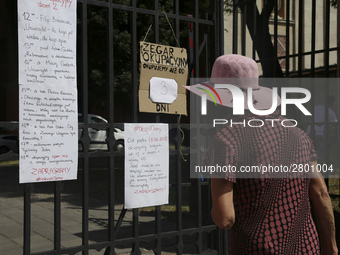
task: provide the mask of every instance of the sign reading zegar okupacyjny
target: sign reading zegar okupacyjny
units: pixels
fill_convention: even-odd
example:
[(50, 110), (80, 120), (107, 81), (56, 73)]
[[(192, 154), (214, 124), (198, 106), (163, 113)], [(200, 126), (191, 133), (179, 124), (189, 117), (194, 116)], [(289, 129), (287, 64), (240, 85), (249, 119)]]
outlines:
[(78, 130), (76, 64), (76, 1), (66, 0), (60, 1), (38, 0), (18, 0), (18, 29), (19, 51), (19, 114), (20, 126), (19, 130), (20, 164), (20, 183), (66, 180), (77, 179), (78, 140)]

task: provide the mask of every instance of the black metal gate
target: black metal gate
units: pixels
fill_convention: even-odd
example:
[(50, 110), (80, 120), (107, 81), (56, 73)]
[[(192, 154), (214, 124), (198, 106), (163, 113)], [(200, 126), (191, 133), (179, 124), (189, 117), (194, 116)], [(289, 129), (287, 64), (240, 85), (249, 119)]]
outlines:
[[(336, 55), (338, 51), (338, 44), (336, 36), (337, 30), (337, 1), (327, 0), (318, 5), (316, 0), (308, 2), (303, 0), (295, 1), (284, 0), (270, 1), (264, 0), (257, 3), (252, 0), (238, 0), (230, 1), (228, 0), (229, 6), (233, 13), (232, 20), (233, 25), (232, 36), (232, 53), (246, 55), (253, 58), (263, 66), (263, 77), (336, 77)], [(247, 31), (249, 36), (250, 43), (247, 38)], [(333, 54), (333, 60), (329, 58)], [(318, 56), (323, 56), (318, 60)]]
[[(332, 78), (339, 77), (339, 41), (338, 37), (339, 25), (339, 7), (337, 1), (329, 0), (324, 1), (318, 5), (316, 0), (308, 2), (303, 0), (295, 1), (285, 0), (269, 1), (265, 0), (258, 2), (251, 0), (236, 0), (232, 1), (226, 1), (233, 13), (232, 21), (233, 25), (232, 34), (232, 53), (246, 55), (256, 60), (262, 68), (262, 77), (309, 78)], [(328, 82), (320, 86), (312, 85), (308, 88), (312, 95), (309, 106), (310, 111), (314, 114), (314, 105), (325, 105), (324, 121), (326, 126), (333, 126), (337, 130), (331, 134), (326, 129), (325, 134), (327, 142), (325, 149), (326, 158), (324, 160), (329, 163), (335, 162), (339, 166), (338, 159), (331, 153), (340, 149), (333, 144), (339, 139), (339, 128), (338, 123), (332, 123), (328, 120), (328, 113), (326, 109), (330, 108), (339, 115), (340, 109), (340, 91), (337, 82), (332, 83)], [(313, 120), (293, 113), (299, 121), (301, 128), (306, 130), (308, 125), (315, 124)], [(314, 140), (314, 133), (310, 135)]]
[[(143, 253), (212, 254), (227, 254), (226, 232), (217, 228), (210, 219), (210, 203), (209, 182), (189, 179), (189, 118), (184, 116), (142, 113), (138, 112), (139, 62), (139, 41), (144, 40), (155, 43), (177, 46), (176, 37), (181, 47), (187, 48), (190, 72), (190, 77), (208, 77), (214, 60), (223, 53), (236, 53), (250, 56), (262, 64), (264, 77), (332, 76), (336, 67), (330, 62), (330, 54), (339, 49), (330, 44), (330, 1), (325, 1), (324, 45), (321, 49), (317, 47), (316, 0), (312, 0), (310, 16), (311, 28), (311, 46), (306, 50), (303, 26), (295, 25), (305, 23), (304, 0), (299, 0), (293, 15), (291, 11), (292, 1), (262, 1), (262, 6), (256, 7), (255, 1), (229, 0), (225, 1), (171, 0), (78, 0), (78, 25), (77, 48), (79, 119), (79, 162), (78, 181), (17, 185), (18, 164), (13, 167), (0, 164), (1, 171), (7, 171), (2, 177), (3, 197), (20, 200), (23, 194), (23, 207), (18, 211), (23, 212), (23, 238), (17, 242), (25, 254), (117, 254), (124, 253), (139, 254)], [(169, 123), (170, 134), (170, 205), (130, 210), (123, 210), (123, 186), (124, 154), (122, 150), (123, 142), (119, 132), (125, 122), (144, 122)], [(9, 112), (14, 103), (5, 97), (11, 95), (11, 70), (16, 70), (16, 52), (8, 46), (15, 45), (16, 27), (12, 25), (7, 28), (13, 30), (10, 38), (0, 38), (0, 44), (4, 54), (1, 71), (3, 93), (0, 97), (5, 102), (3, 111)], [(1, 113), (0, 132), (15, 133), (18, 129), (17, 118)], [(272, 30), (266, 34), (273, 55), (266, 54), (262, 47), (267, 47), (259, 41), (259, 28), (265, 29), (271, 25)], [(4, 8), (0, 12), (7, 12), (3, 16), (13, 15), (10, 24), (15, 24), (16, 15), (12, 0), (6, 0), (11, 12)], [(232, 31), (226, 32), (224, 26), (225, 12), (233, 13), (232, 19), (227, 18), (232, 25)], [(324, 55), (322, 68), (316, 65), (316, 57), (319, 53)], [(105, 132), (105, 140), (98, 141), (91, 134)], [(326, 87), (324, 98), (335, 89)], [(229, 51), (225, 50), (224, 40), (233, 48)], [(267, 16), (260, 17), (262, 8), (268, 11)], [(247, 45), (247, 31), (249, 31), (251, 44)], [(271, 10), (267, 4), (271, 2), (275, 3)], [(169, 19), (175, 35), (171, 31), (167, 18)], [(108, 122), (101, 121), (97, 116), (104, 117)], [(310, 58), (310, 66), (306, 65), (306, 58)], [(280, 51), (284, 41), (285, 52)], [(292, 43), (292, 37), (297, 39)], [(8, 161), (0, 157), (1, 161)]]
[[(233, 17), (229, 19), (232, 24), (232, 53), (245, 55), (252, 58), (258, 62), (262, 68), (262, 77), (289, 78), (328, 78), (321, 84), (314, 81), (318, 79), (308, 79), (310, 83), (307, 88), (311, 93), (311, 99), (308, 105), (313, 117), (307, 118), (295, 112), (289, 113), (290, 117), (297, 119), (300, 127), (308, 133), (314, 142), (317, 150), (320, 137), (312, 130), (315, 125), (323, 125), (325, 129), (323, 136), (323, 155), (318, 154), (318, 162), (327, 166), (335, 167), (338, 171), (340, 164), (339, 157), (340, 149), (339, 145), (340, 131), (339, 119), (340, 109), (340, 90), (339, 83), (340, 69), (338, 63), (340, 59), (339, 23), (340, 15), (338, 1), (332, 0), (319, 1), (314, 0), (308, 1), (300, 0), (296, 1), (284, 0), (271, 1), (267, 0), (260, 1), (248, 0), (226, 0), (227, 6)], [(339, 202), (340, 190), (338, 175), (329, 176), (325, 179), (333, 202), (333, 209), (335, 216), (336, 226), (339, 226)], [(316, 112), (319, 106), (323, 107), (324, 112)], [(337, 120), (331, 118), (331, 113), (337, 116)], [(336, 234), (338, 243), (340, 235)], [(315, 117), (316, 113), (320, 117)]]
[[(185, 116), (139, 113), (137, 95), (139, 84), (139, 41), (145, 40), (150, 42), (176, 46), (176, 39), (181, 47), (187, 48), (191, 76), (208, 76), (213, 60), (222, 53), (223, 43), (223, 1), (209, 1), (203, 4), (198, 1), (161, 1), (125, 0), (113, 1), (79, 0), (77, 8), (78, 33), (77, 40), (79, 123), (79, 165), (77, 181), (19, 185), (24, 194), (23, 221), (23, 254), (110, 254), (123, 253), (140, 254), (150, 250), (157, 254), (164, 252), (181, 254), (186, 253), (202, 254), (206, 252), (223, 254), (224, 242), (216, 242), (219, 235), (209, 216), (209, 196), (208, 182), (188, 179), (187, 161), (189, 157), (187, 139), (187, 134), (189, 119)], [(124, 157), (122, 138), (118, 138), (124, 122), (164, 122), (170, 124), (170, 205), (142, 209), (124, 210), (122, 206)], [(8, 130), (18, 128), (17, 123), (2, 122), (1, 127)], [(93, 134), (106, 134), (106, 139), (99, 141), (94, 138)], [(45, 228), (45, 237), (41, 232)], [(47, 226), (41, 223), (42, 218)], [(98, 117), (104, 117), (105, 121)]]

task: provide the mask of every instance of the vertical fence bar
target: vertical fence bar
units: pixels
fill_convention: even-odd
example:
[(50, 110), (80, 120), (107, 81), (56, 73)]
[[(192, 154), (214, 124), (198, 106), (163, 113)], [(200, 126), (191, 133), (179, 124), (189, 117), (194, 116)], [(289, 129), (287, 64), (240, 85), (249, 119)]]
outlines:
[(194, 56), (195, 64), (195, 69), (194, 67), (195, 73), (195, 77), (199, 77), (200, 73), (199, 66), (199, 50), (200, 46), (199, 41), (199, 24), (198, 20), (199, 16), (198, 6), (198, 2), (199, 1), (195, 0), (194, 19), (195, 19), (194, 36), (194, 42), (195, 52), (194, 50), (195, 58)]
[(59, 182), (54, 182), (54, 249), (58, 255), (59, 254), (61, 253), (61, 183)]
[(327, 0), (324, 2), (325, 6), (325, 26), (324, 39), (325, 37), (324, 46), (324, 63), (325, 73), (325, 77), (329, 77), (329, 60), (330, 36), (330, 4), (331, 6), (330, 0)]
[[(325, 25), (324, 30), (325, 28), (324, 37), (324, 59), (325, 77), (329, 77), (329, 60), (330, 28), (330, 4), (331, 6), (330, 0), (327, 0), (323, 3), (325, 3)], [(326, 144), (325, 148), (326, 162), (327, 164), (329, 160), (329, 129), (329, 114), (328, 107), (329, 107), (328, 103), (329, 87), (329, 83), (327, 82), (325, 90), (325, 95), (324, 102), (325, 108), (324, 106), (325, 112), (324, 114), (325, 118), (324, 117), (325, 124), (325, 136)]]
[(133, 90), (132, 88), (133, 94), (133, 121), (135, 124), (138, 120), (138, 76), (138, 59), (137, 55), (139, 51), (138, 52), (137, 47), (140, 48), (137, 45), (137, 23), (136, 2), (137, 1), (133, 0), (132, 3), (133, 10), (131, 15), (131, 36), (132, 42), (131, 40), (132, 54), (132, 67), (131, 74), (132, 82)]
[[(180, 151), (181, 140), (179, 126), (177, 126), (176, 142), (177, 148), (176, 155), (177, 165), (177, 169), (176, 173), (180, 175), (181, 171), (181, 160)], [(177, 201), (176, 203), (176, 207), (177, 219), (183, 220), (182, 219), (182, 217), (181, 210), (177, 209), (181, 207), (182, 202)], [(178, 39), (180, 44), (179, 24), (179, 21), (176, 17), (176, 36)], [(176, 0), (176, 9), (175, 11), (177, 17), (180, 13), (179, 8), (179, 0)], [(182, 182), (177, 182), (177, 199), (179, 198), (182, 199), (181, 195), (182, 194), (178, 192), (179, 191), (178, 186), (180, 186)], [(182, 250), (182, 238), (181, 236), (177, 239), (181, 241), (181, 244), (179, 248), (178, 246), (178, 250)], [(177, 226), (176, 226), (178, 230), (182, 231), (182, 224), (177, 224)], [(189, 41), (190, 46), (189, 48), (191, 53), (194, 54), (194, 49), (190, 47), (193, 46)], [(190, 27), (193, 29), (192, 27), (189, 22), (189, 34), (193, 35), (193, 30), (190, 31)], [(180, 117), (178, 114), (176, 117), (177, 123), (180, 123)], [(188, 63), (192, 63), (195, 61), (192, 61), (188, 59)], [(191, 39), (192, 44), (194, 41), (194, 37), (192, 37)], [(189, 78), (190, 76), (191, 72), (190, 74), (189, 72)], [(193, 68), (193, 65), (190, 67)], [(189, 39), (190, 41), (190, 37), (189, 35)], [(192, 56), (189, 57), (193, 57), (193, 54)], [(190, 68), (189, 71), (191, 71)], [(170, 185), (169, 188), (170, 190)]]
[(31, 244), (31, 198), (32, 184), (25, 184), (24, 191), (24, 230), (23, 228), (24, 233), (23, 252), (24, 255), (28, 255), (30, 254)]
[(209, 42), (207, 38), (207, 34), (205, 34), (204, 36), (205, 48), (204, 46), (205, 50), (205, 77), (206, 77), (210, 76), (208, 75), (210, 72), (208, 64), (209, 62), (208, 44)]
[(157, 236), (156, 239), (156, 243), (154, 253), (157, 255), (161, 255), (161, 221), (161, 206), (156, 206), (155, 209), (155, 223), (156, 231), (155, 231)]
[(215, 25), (218, 28), (215, 33), (215, 37), (217, 37), (219, 38), (218, 43), (219, 41), (218, 45), (215, 44), (216, 47), (215, 52), (216, 52), (214, 57), (216, 58), (221, 55), (224, 54), (224, 3), (223, 1), (215, 0), (215, 10), (216, 16), (217, 16)]
[[(177, 158), (177, 162), (176, 181), (176, 186), (175, 184), (176, 190), (176, 204), (177, 228), (178, 233), (177, 240), (177, 247), (176, 245), (177, 250), (177, 254), (182, 254), (184, 243), (183, 245), (182, 226), (182, 187), (181, 182), (182, 184), (181, 171), (181, 158), (179, 154), (179, 153), (176, 154)], [(180, 145), (180, 139), (178, 134), (176, 143)], [(177, 133), (179, 133), (179, 127), (177, 127)]]
[[(87, 0), (83, 0), (82, 19), (82, 54), (83, 60), (82, 64), (83, 80), (83, 109), (84, 129), (84, 133), (88, 135), (88, 99), (88, 46), (87, 37), (88, 33), (87, 22), (87, 10), (88, 12)], [(88, 230), (89, 222), (89, 175), (89, 163), (88, 146), (84, 146), (84, 156), (83, 160), (84, 164), (83, 169), (83, 181), (82, 210), (82, 240), (83, 250), (82, 254), (87, 255), (88, 251), (89, 229)]]
[(180, 23), (178, 18), (179, 16), (179, 0), (174, 0), (174, 4), (175, 4), (174, 8), (174, 12), (176, 16), (175, 21), (175, 31), (176, 37), (178, 40), (179, 44), (181, 44), (180, 31)]
[[(133, 10), (131, 14), (131, 32), (132, 60), (132, 73), (133, 95), (133, 122), (137, 124), (138, 118), (138, 103), (137, 105), (138, 99), (138, 62), (137, 53), (138, 55), (137, 44), (137, 21), (136, 2), (137, 1), (133, 0), (132, 3)], [(138, 255), (142, 253), (140, 251), (139, 240), (139, 216), (138, 218), (139, 210), (137, 209), (133, 209), (133, 234), (135, 241), (133, 244), (131, 255), (132, 254)]]
[[(330, 0), (326, 0), (324, 3), (325, 5), (325, 25), (324, 30), (325, 28), (324, 37), (324, 61), (325, 77), (329, 78), (330, 74), (329, 69), (330, 38), (330, 7), (331, 5)], [(325, 109), (324, 116), (324, 122), (325, 145), (325, 161), (324, 163), (328, 164), (329, 162), (329, 147), (330, 143), (329, 138), (330, 134), (329, 131), (329, 127), (331, 123), (329, 123), (329, 99), (328, 101), (329, 93), (329, 87), (330, 83), (327, 79), (326, 88), (325, 86), (324, 111)], [(329, 184), (328, 173), (327, 171), (325, 181), (328, 188), (329, 188)]]
[[(177, 206), (178, 228), (179, 233), (178, 234), (178, 253), (179, 255), (183, 254), (184, 244), (183, 235), (182, 230), (183, 230), (182, 199), (183, 192), (182, 185), (181, 157), (177, 152), (177, 169), (178, 167), (177, 174)], [(196, 20), (195, 25), (195, 32), (194, 36), (195, 40), (195, 60), (196, 58), (195, 65), (195, 77), (200, 77), (200, 69), (199, 67), (200, 57), (199, 28), (199, 24), (196, 19), (199, 19), (199, 1), (195, 0), (194, 16)], [(191, 180), (191, 184), (190, 189), (196, 191), (194, 186), (195, 184), (195, 180)], [(180, 141), (178, 135), (177, 140), (178, 147), (180, 150)], [(179, 127), (177, 127), (177, 133), (180, 133)], [(192, 206), (192, 203), (189, 205)]]
[[(315, 75), (315, 57), (316, 33), (316, 0), (312, 0), (312, 16), (311, 24), (312, 22), (311, 31), (311, 77), (314, 77)], [(314, 85), (313, 88), (314, 90)]]
[(203, 249), (202, 244), (203, 239), (202, 232), (202, 208), (202, 186), (201, 179), (197, 179), (197, 191), (198, 209), (198, 216), (197, 220), (199, 232), (198, 233), (198, 254), (202, 254)]
[(133, 221), (133, 235), (135, 240), (133, 244), (131, 254), (136, 255), (137, 255), (141, 254), (140, 250), (139, 241), (139, 218), (138, 216), (139, 212), (138, 207), (137, 209), (132, 209), (133, 213), (132, 219)]
[[(255, 4), (254, 8), (252, 8), (254, 13), (253, 14), (253, 18), (254, 16), (253, 21), (254, 26), (253, 29), (253, 38), (256, 38), (256, 33), (257, 33), (256, 29), (257, 25), (256, 25), (257, 23), (256, 18), (257, 14), (257, 10), (256, 1), (254, 1), (254, 6)], [(255, 45), (253, 41), (252, 44), (252, 57), (255, 61), (256, 59), (256, 54)]]
[[(108, 80), (109, 102), (109, 138), (113, 137), (114, 125), (114, 67), (113, 30), (113, 13), (112, 0), (109, 1), (108, 16), (108, 70)], [(115, 209), (115, 198), (114, 194), (115, 184), (114, 185), (115, 177), (115, 173), (114, 169), (115, 165), (115, 161), (113, 143), (113, 139), (110, 139), (108, 144), (110, 153), (109, 158), (109, 197), (108, 206), (109, 208), (108, 212), (109, 226), (109, 239), (110, 243), (109, 254), (111, 255), (115, 254), (114, 243), (115, 235), (114, 237)]]
[[(325, 154), (324, 163), (328, 165), (329, 163), (330, 156), (329, 153), (329, 148), (330, 142), (329, 138), (330, 134), (329, 129), (331, 123), (329, 121), (329, 89), (330, 83), (328, 79), (327, 78), (325, 86), (324, 107), (324, 124), (323, 122), (324, 128), (325, 150)], [(325, 182), (327, 186), (328, 190), (329, 188), (329, 175), (328, 170), (325, 175)], [(329, 75), (329, 71), (326, 71), (327, 75)]]
[(303, 0), (299, 0), (299, 7), (298, 14), (299, 12), (298, 33), (298, 77), (301, 77), (302, 73), (303, 63), (303, 46), (304, 38), (303, 33), (304, 29), (303, 25), (304, 15), (303, 16), (304, 11), (304, 7)]
[[(194, 58), (195, 60), (194, 51), (194, 39), (193, 32), (194, 34), (193, 26), (193, 22), (189, 21), (188, 24), (188, 40), (189, 58), (188, 62), (189, 72), (189, 78), (193, 77), (195, 73), (194, 70)], [(191, 14), (187, 14), (187, 17), (193, 18)]]
[[(189, 58), (188, 63), (190, 63), (189, 76), (189, 78), (194, 78), (196, 74), (194, 68), (196, 68), (197, 64), (194, 65), (194, 60), (198, 57), (197, 53), (198, 51), (197, 50), (198, 46), (196, 44), (195, 35), (193, 26), (193, 22), (189, 21), (188, 24), (189, 52)], [(181, 183), (181, 181), (180, 176), (181, 172), (178, 167), (181, 158), (178, 152), (176, 154), (177, 169), (176, 174), (176, 208), (177, 226), (177, 231), (181, 231), (182, 225), (177, 223), (181, 220), (182, 220), (182, 216), (180, 211), (178, 208), (181, 206), (182, 202), (177, 200), (182, 198), (181, 197), (179, 191), (179, 183)], [(176, 140), (177, 150), (179, 150), (181, 141), (179, 133), (180, 133), (180, 129), (178, 125), (176, 127), (177, 131)], [(190, 124), (191, 123), (196, 123), (197, 116), (195, 115), (196, 116), (191, 116)], [(193, 16), (191, 15), (187, 15), (188, 17), (193, 18)], [(177, 119), (177, 123), (179, 123), (179, 116)], [(177, 246), (177, 252), (179, 249), (178, 244)], [(179, 236), (178, 235), (178, 240), (181, 240)], [(195, 28), (197, 24), (195, 21)], [(190, 98), (192, 97), (189, 94)], [(189, 104), (192, 105), (192, 102)], [(192, 146), (191, 143), (190, 146)]]
[[(161, 207), (159, 206), (155, 206), (155, 231), (157, 235), (156, 241), (155, 252), (156, 255), (161, 254)], [(154, 16), (155, 28), (155, 42), (158, 43), (159, 43), (159, 2), (160, 1), (156, 0), (154, 2), (154, 7), (156, 15)], [(156, 123), (159, 123), (160, 121), (160, 117), (158, 113), (156, 116)]]
[[(278, 5), (277, 1), (279, 0), (275, 0), (274, 7), (274, 41), (274, 52), (275, 60), (279, 62), (278, 57), (277, 50), (278, 52)], [(274, 65), (273, 73), (273, 77), (274, 76), (277, 70), (277, 65)]]
[(246, 56), (246, 26), (247, 8), (247, 4), (244, 4), (242, 8), (243, 8), (243, 11), (241, 15), (242, 20), (241, 25), (241, 39), (242, 37), (241, 46), (241, 54), (244, 56)]
[[(304, 5), (303, 0), (299, 0), (298, 13), (298, 77), (302, 77), (303, 64), (304, 60), (303, 54), (304, 46)], [(299, 86), (301, 83), (301, 81), (299, 81)], [(301, 114), (298, 115), (301, 116)], [(295, 68), (295, 63), (294, 66)]]
[(232, 52), (233, 54), (237, 54), (238, 50), (238, 0), (234, 0), (233, 3), (233, 47)]
[(286, 66), (285, 68), (286, 70), (286, 77), (289, 77), (289, 73), (290, 63), (289, 64), (290, 58), (290, 1), (288, 1), (290, 0), (286, 1), (286, 59), (285, 57), (286, 63), (285, 62)]
[(155, 43), (159, 43), (159, 5), (158, 0), (155, 0), (154, 2), (154, 6), (156, 15), (154, 17), (155, 28), (154, 30), (155, 36), (154, 40), (155, 38)]
[(229, 234), (228, 230), (224, 229), (222, 231), (221, 229), (223, 239), (222, 242), (223, 242), (223, 246), (224, 254), (230, 253), (229, 252)]
[[(315, 55), (316, 35), (316, 0), (312, 0), (311, 20), (311, 77), (315, 77)], [(314, 141), (315, 137), (315, 120), (314, 116), (315, 96), (315, 85), (316, 87), (314, 80), (312, 80), (311, 89), (311, 103), (312, 107), (311, 111), (313, 118), (312, 116), (311, 123), (312, 121), (310, 135), (313, 141)]]

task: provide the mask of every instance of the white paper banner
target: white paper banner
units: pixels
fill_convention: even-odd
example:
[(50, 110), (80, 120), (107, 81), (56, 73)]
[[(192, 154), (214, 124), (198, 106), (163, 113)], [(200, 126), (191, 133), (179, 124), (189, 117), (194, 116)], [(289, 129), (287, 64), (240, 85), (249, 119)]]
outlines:
[(19, 49), (19, 114), (20, 126), (19, 130), (20, 146), (20, 183), (77, 179), (78, 140), (77, 92), (76, 85), (76, 1), (66, 0), (60, 1), (38, 0), (18, 0), (18, 27)]
[(19, 84), (30, 84), (34, 85), (39, 84), (66, 84), (72, 86), (76, 85), (76, 1), (65, 0), (61, 1), (39, 0), (18, 0), (18, 28), (19, 50)]
[(168, 124), (125, 124), (124, 133), (125, 131), (125, 208), (136, 208), (166, 204), (168, 203), (169, 191), (169, 153), (168, 130)]

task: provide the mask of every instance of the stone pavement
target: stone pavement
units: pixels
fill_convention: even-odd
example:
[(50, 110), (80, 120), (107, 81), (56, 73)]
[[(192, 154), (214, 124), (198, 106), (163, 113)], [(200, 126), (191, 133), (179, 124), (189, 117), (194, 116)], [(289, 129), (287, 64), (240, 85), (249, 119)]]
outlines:
[[(18, 173), (18, 154), (10, 152), (5, 154), (0, 155), (0, 255), (12, 255), (23, 254), (23, 235), (24, 227), (23, 225), (24, 213), (23, 185), (18, 183), (19, 178)], [(53, 192), (53, 185), (46, 185), (42, 184), (42, 187), (36, 186), (32, 192), (31, 215), (31, 252), (39, 252), (53, 250), (54, 230), (54, 215)], [(71, 247), (81, 245), (82, 221), (81, 192), (75, 188), (70, 190), (69, 186), (79, 186), (79, 183), (66, 183), (62, 184), (65, 189), (62, 194), (61, 213), (61, 239), (62, 247)], [(89, 211), (89, 235), (90, 243), (106, 240), (108, 239), (107, 229), (108, 221), (108, 208), (106, 203), (99, 203), (98, 198), (90, 200), (91, 207)], [(121, 226), (131, 226), (132, 212), (127, 212), (126, 216)], [(123, 206), (117, 204), (115, 216), (117, 219)], [(100, 251), (90, 251), (90, 254), (103, 254), (104, 250)], [(117, 250), (117, 253), (125, 253), (129, 251), (128, 249)], [(151, 221), (150, 217), (142, 217), (141, 221)]]
[[(23, 253), (23, 198), (10, 198), (8, 199), (0, 198), (0, 255), (14, 255)], [(32, 212), (31, 222), (32, 226), (31, 243), (31, 253), (53, 250), (53, 203), (39, 202), (32, 203)], [(82, 209), (62, 203), (62, 217), (61, 240), (63, 247), (71, 247), (81, 245), (82, 219)], [(107, 239), (107, 208), (103, 207), (89, 210), (89, 223), (90, 239), (90, 243)], [(132, 212), (128, 210), (121, 227), (127, 226), (131, 226)], [(117, 254), (130, 254), (131, 249), (115, 249)], [(152, 221), (154, 217), (143, 216), (138, 219), (143, 222)], [(88, 254), (104, 254), (104, 250), (99, 251), (91, 250)], [(154, 254), (151, 250), (141, 249), (142, 254)], [(118, 218), (122, 205), (118, 205), (115, 217)], [(95, 236), (91, 237), (92, 232)], [(166, 254), (175, 254), (173, 253), (163, 253)]]
[[(23, 253), (23, 208), (24, 202), (22, 197), (14, 197), (6, 198), (0, 197), (0, 255), (18, 255)], [(53, 250), (53, 225), (54, 217), (52, 195), (40, 194), (38, 195), (33, 195), (31, 207), (31, 253)], [(62, 247), (72, 247), (81, 245), (82, 221), (82, 208), (67, 202), (62, 202), (62, 214), (61, 239)], [(89, 210), (89, 244), (107, 240), (107, 226), (108, 224), (107, 207), (98, 207)], [(119, 237), (126, 237), (131, 234), (132, 218), (132, 211), (128, 210), (123, 220), (122, 227), (119, 232)], [(154, 225), (154, 217), (143, 214), (139, 216), (139, 222)], [(117, 254), (124, 255), (130, 254), (131, 249), (128, 248), (116, 249), (115, 250)], [(124, 205), (117, 205), (115, 212), (115, 219), (117, 220)], [(104, 254), (105, 249), (100, 251), (90, 250), (89, 255)], [(150, 250), (141, 248), (141, 253), (145, 255), (155, 254)], [(177, 254), (174, 252), (168, 252), (165, 251), (161, 254), (168, 255)], [(34, 196), (39, 196), (39, 201), (35, 201)], [(173, 221), (166, 224), (173, 226)]]
[[(24, 214), (24, 185), (18, 183), (19, 178), (18, 161), (17, 154), (4, 159), (0, 155), (0, 255), (12, 255), (23, 254), (23, 234), (24, 228), (23, 224)], [(31, 251), (32, 253), (52, 250), (54, 245), (54, 206), (53, 183), (42, 183), (40, 184), (35, 184), (31, 196)], [(78, 180), (62, 182), (61, 203), (61, 242), (62, 248), (80, 246), (82, 242), (82, 184), (81, 175), (79, 175)], [(108, 240), (108, 219), (107, 190), (108, 190), (106, 178), (107, 174), (104, 170), (90, 170), (89, 196), (89, 244)], [(155, 212), (139, 211), (139, 225), (140, 235), (154, 233), (155, 229)], [(118, 234), (119, 239), (130, 237), (132, 236), (132, 211), (128, 209)], [(162, 231), (168, 232), (176, 230), (175, 213), (170, 213), (162, 212)], [(171, 239), (162, 239), (162, 254), (175, 254), (174, 242), (176, 243), (175, 237)], [(183, 216), (183, 228), (196, 227), (196, 221), (191, 215)], [(185, 242), (188, 247), (187, 254), (193, 254), (193, 249), (195, 241), (194, 237), (187, 236)], [(117, 197), (115, 212), (115, 221), (119, 218), (123, 205), (118, 201), (123, 199)], [(150, 249), (152, 244), (143, 244), (142, 254), (154, 254)], [(125, 255), (130, 254), (131, 249), (121, 247), (121, 249), (115, 249), (117, 254)], [(104, 254), (104, 249), (100, 251), (92, 250), (88, 253), (92, 255)], [(116, 195), (123, 194), (123, 190), (117, 190)], [(13, 161), (13, 165), (9, 164)]]
[[(11, 255), (22, 254), (23, 248), (23, 198), (14, 197), (16, 198), (0, 198), (0, 255)], [(31, 221), (31, 252), (39, 252), (53, 249), (53, 224), (54, 218), (53, 207), (53, 203), (49, 202), (32, 202)], [(61, 242), (63, 247), (71, 247), (81, 245), (82, 221), (82, 211), (80, 207), (76, 207), (66, 203), (62, 203), (62, 210)], [(93, 210), (89, 210), (89, 230), (93, 233), (97, 235), (91, 239), (104, 240), (107, 238), (107, 208), (97, 208)], [(117, 250), (117, 253), (128, 253), (128, 249)], [(104, 252), (91, 251), (90, 254), (103, 254)], [(129, 225), (132, 223), (125, 220), (122, 225)], [(117, 206), (117, 217), (122, 206)], [(131, 215), (126, 215), (126, 218), (131, 218)], [(96, 242), (90, 239), (90, 243)], [(143, 220), (147, 220), (145, 217)]]
[[(0, 155), (0, 171), (0, 255), (15, 255), (23, 253), (23, 235), (24, 227), (23, 225), (24, 213), (23, 185), (18, 183), (19, 178), (18, 173), (18, 154), (10, 153)], [(39, 252), (53, 250), (54, 230), (54, 220), (53, 185), (49, 184), (42, 184), (34, 187), (31, 198), (31, 252)], [(82, 227), (82, 218), (81, 193), (75, 186), (82, 182), (68, 182), (62, 184), (64, 188), (61, 199), (61, 239), (62, 247), (71, 247), (81, 245)], [(89, 243), (93, 243), (105, 240), (108, 240), (108, 209), (107, 202), (104, 203), (97, 198), (90, 198), (89, 221)], [(128, 227), (132, 225), (132, 212), (128, 210), (121, 227)], [(115, 219), (117, 220), (123, 206), (121, 204), (116, 206), (115, 211)], [(139, 219), (140, 221), (148, 222), (155, 218), (146, 216)], [(104, 250), (100, 251), (90, 251), (90, 254), (103, 254)], [(130, 249), (120, 249), (116, 253), (126, 253)]]

